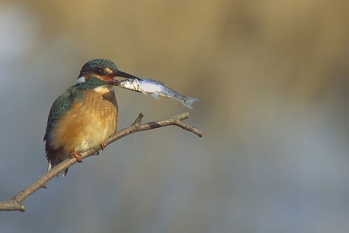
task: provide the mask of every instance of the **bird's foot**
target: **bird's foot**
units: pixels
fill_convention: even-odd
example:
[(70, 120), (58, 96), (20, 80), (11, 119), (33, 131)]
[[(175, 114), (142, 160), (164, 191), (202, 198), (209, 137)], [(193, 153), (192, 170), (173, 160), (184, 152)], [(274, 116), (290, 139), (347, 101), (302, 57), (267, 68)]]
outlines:
[(103, 149), (108, 145), (104, 142), (102, 143), (101, 144), (101, 150), (105, 150)]
[(74, 150), (71, 154), (71, 157), (75, 157), (76, 158), (78, 163), (82, 163), (82, 159), (81, 156), (82, 158), (81, 154), (75, 151)]

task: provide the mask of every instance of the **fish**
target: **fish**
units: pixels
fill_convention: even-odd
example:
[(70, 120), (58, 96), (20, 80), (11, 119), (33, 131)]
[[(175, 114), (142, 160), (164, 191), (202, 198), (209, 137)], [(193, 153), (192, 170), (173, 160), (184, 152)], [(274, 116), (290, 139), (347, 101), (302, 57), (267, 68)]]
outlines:
[(119, 81), (118, 82), (117, 86), (125, 89), (132, 90), (138, 92), (140, 92), (146, 95), (151, 94), (154, 98), (159, 99), (159, 96), (161, 96), (174, 99), (178, 101), (188, 108), (193, 109), (192, 104), (197, 101), (200, 101), (200, 99), (192, 97), (188, 97), (180, 94), (172, 89), (166, 86), (166, 84), (162, 82), (150, 79), (142, 78), (138, 78), (140, 79), (126, 79)]

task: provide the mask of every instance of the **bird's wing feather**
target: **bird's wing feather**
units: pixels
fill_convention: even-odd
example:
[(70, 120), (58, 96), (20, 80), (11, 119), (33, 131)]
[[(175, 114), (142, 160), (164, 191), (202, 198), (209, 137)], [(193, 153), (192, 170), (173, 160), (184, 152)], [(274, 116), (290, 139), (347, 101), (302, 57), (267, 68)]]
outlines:
[(55, 100), (50, 110), (50, 111), (47, 123), (46, 132), (44, 137), (44, 141), (50, 140), (52, 131), (53, 126), (54, 127), (55, 123), (65, 112), (71, 105), (77, 92), (75, 86), (73, 86), (68, 89), (61, 95)]

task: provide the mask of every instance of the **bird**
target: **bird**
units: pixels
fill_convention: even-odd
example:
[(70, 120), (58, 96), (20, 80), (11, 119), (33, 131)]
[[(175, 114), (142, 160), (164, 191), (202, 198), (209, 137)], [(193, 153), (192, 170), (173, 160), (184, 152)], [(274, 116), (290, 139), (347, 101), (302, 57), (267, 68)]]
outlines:
[[(116, 131), (118, 120), (118, 107), (116, 98), (113, 87), (118, 85), (118, 81), (113, 78), (120, 77), (135, 79), (139, 79), (137, 77), (119, 70), (114, 62), (106, 59), (93, 59), (84, 64), (75, 83), (57, 98), (54, 102), (50, 110), (47, 122), (46, 131), (44, 136), (46, 156), (48, 163), (47, 172), (64, 160), (70, 158), (76, 158), (77, 162), (82, 162), (81, 153), (93, 148), (98, 148), (102, 149), (106, 146), (105, 141)], [(68, 168), (63, 171), (63, 176), (67, 176)]]

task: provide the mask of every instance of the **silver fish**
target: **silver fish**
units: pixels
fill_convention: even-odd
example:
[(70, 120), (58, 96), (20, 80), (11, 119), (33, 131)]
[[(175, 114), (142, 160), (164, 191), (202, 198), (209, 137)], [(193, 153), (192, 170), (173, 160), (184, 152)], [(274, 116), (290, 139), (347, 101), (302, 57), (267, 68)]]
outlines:
[(143, 93), (144, 94), (151, 94), (154, 98), (159, 99), (158, 95), (159, 96), (163, 96), (168, 98), (172, 98), (180, 102), (185, 106), (193, 110), (192, 105), (193, 103), (200, 100), (201, 99), (191, 97), (187, 97), (182, 95), (170, 88), (165, 85), (165, 83), (150, 79), (140, 78), (142, 79), (125, 79), (118, 82), (118, 86), (122, 88), (131, 90)]

